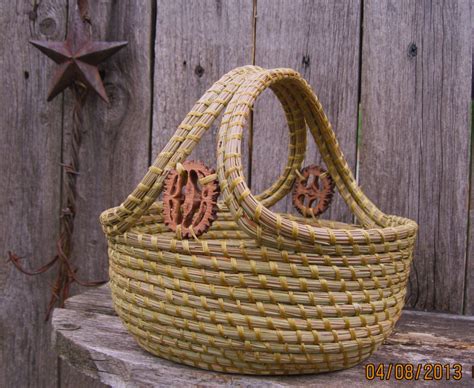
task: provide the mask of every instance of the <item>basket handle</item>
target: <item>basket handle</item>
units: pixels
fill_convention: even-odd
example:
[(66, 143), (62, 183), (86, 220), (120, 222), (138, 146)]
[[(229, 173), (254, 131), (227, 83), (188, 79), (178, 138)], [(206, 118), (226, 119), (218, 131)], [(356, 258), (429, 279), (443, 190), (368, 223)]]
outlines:
[(338, 238), (346, 238), (355, 243), (368, 241), (378, 231), (358, 229), (350, 232), (311, 226), (290, 220), (268, 209), (263, 201), (253, 195), (247, 185), (243, 176), (241, 154), (241, 140), (243, 129), (256, 98), (268, 87), (274, 88), (284, 84), (286, 90), (296, 102), (310, 130), (328, 170), (345, 202), (362, 225), (366, 228), (390, 226), (390, 219), (376, 207), (364, 194), (358, 186), (343, 154), (340, 149), (334, 133), (318, 99), (304, 79), (296, 72), (290, 69), (273, 69), (249, 75), (234, 95), (226, 109), (219, 132), (218, 165), (217, 172), (225, 202), (229, 208), (240, 228), (263, 245), (273, 246), (282, 249), (314, 249), (314, 243), (334, 245)]
[[(200, 139), (203, 134), (212, 124), (237, 91), (247, 77), (264, 72), (264, 69), (254, 66), (245, 66), (229, 72), (213, 85), (200, 99), (179, 126), (175, 134), (155, 160), (142, 180), (121, 205), (113, 209), (102, 213), (100, 218), (104, 231), (110, 235), (120, 234), (126, 232), (156, 200), (163, 189), (163, 183), (169, 171), (175, 168), (176, 164), (185, 160)], [(286, 85), (276, 85), (272, 89), (280, 101), (285, 111), (290, 131), (290, 139), (288, 163), (281, 177), (269, 188), (256, 197), (266, 206), (271, 206), (287, 194), (290, 190), (296, 177), (295, 170), (299, 170), (304, 159), (306, 147), (306, 126), (303, 113), (299, 108), (297, 103), (285, 89)]]

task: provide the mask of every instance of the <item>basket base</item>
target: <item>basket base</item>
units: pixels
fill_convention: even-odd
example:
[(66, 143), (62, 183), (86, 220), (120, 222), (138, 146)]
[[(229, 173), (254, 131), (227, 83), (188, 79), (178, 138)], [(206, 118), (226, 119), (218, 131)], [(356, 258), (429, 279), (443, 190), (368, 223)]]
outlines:
[[(247, 367), (239, 366), (233, 360), (219, 358), (213, 363), (208, 362), (201, 358), (201, 354), (195, 354), (195, 357), (186, 357), (175, 348), (162, 346), (149, 346), (141, 339), (134, 337), (139, 346), (146, 351), (156, 356), (178, 364), (189, 366), (204, 370), (223, 373), (247, 375), (260, 376), (275, 376), (306, 375), (332, 372), (351, 368), (355, 366), (369, 358), (374, 351), (370, 351), (362, 355), (362, 358), (356, 357), (348, 360), (347, 364), (342, 363), (338, 364), (331, 364), (327, 365), (318, 363), (314, 364), (309, 363), (305, 364), (287, 364), (285, 365), (273, 363), (252, 363)], [(378, 346), (373, 349), (376, 351)]]

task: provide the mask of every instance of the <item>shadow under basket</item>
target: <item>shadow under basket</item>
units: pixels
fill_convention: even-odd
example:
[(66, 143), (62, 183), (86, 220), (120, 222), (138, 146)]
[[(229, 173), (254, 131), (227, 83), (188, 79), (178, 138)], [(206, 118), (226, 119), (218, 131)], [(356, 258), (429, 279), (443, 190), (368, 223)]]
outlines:
[[(370, 356), (391, 332), (402, 311), (418, 224), (408, 219), (384, 214), (366, 197), (356, 183), (316, 95), (298, 73), (290, 69), (264, 69), (254, 66), (245, 66), (231, 71), (214, 84), (195, 105), (132, 194), (119, 206), (103, 212), (100, 219), (108, 240), (110, 264), (110, 284), (115, 309), (130, 332), (144, 349), (162, 358), (214, 371), (262, 375), (318, 373), (351, 367)], [(269, 189), (258, 195), (252, 193), (243, 177), (241, 154), (242, 133), (256, 99), (266, 88), (271, 88), (281, 103), (286, 115), (290, 134), (288, 162), (282, 175)], [(297, 180), (302, 178), (301, 166), (305, 156), (307, 127), (317, 145), (334, 185), (358, 221), (359, 225), (321, 220), (309, 212), (299, 216), (275, 213), (268, 209), (289, 193)], [(205, 132), (224, 109), (217, 144), (217, 171), (194, 176), (182, 164)], [(182, 186), (170, 190), (164, 202), (156, 202), (169, 182), (171, 173)], [(222, 202), (216, 203), (217, 195), (208, 194), (212, 183), (220, 189)]]

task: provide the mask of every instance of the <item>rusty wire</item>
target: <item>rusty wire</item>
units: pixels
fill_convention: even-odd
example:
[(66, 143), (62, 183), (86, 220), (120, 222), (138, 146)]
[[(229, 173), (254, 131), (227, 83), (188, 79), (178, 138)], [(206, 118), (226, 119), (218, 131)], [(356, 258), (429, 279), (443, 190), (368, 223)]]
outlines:
[[(106, 281), (85, 282), (77, 277), (78, 268), (71, 263), (72, 245), (72, 239), (74, 228), (74, 221), (76, 214), (76, 200), (77, 194), (76, 183), (79, 172), (79, 151), (82, 143), (83, 125), (83, 109), (88, 92), (87, 87), (81, 83), (76, 81), (72, 87), (74, 98), (72, 133), (69, 150), (69, 163), (60, 163), (64, 170), (63, 190), (64, 194), (64, 205), (61, 210), (60, 221), (60, 233), (56, 243), (56, 255), (48, 262), (39, 268), (32, 270), (25, 269), (21, 263), (21, 257), (12, 252), (8, 252), (8, 258), (19, 271), (30, 276), (40, 275), (52, 269), (58, 264), (57, 273), (52, 287), (50, 299), (44, 321), (48, 321), (52, 311), (55, 306), (63, 307), (65, 301), (69, 295), (71, 284), (75, 282), (81, 286), (90, 287), (97, 286), (105, 283)], [(78, 6), (81, 17), (84, 22), (89, 22), (89, 8), (87, 0), (78, 0)]]
[(9, 259), (20, 272), (32, 276), (42, 274), (53, 268), (59, 262), (59, 266), (55, 280), (52, 286), (52, 293), (48, 306), (45, 320), (49, 320), (52, 309), (56, 306), (62, 307), (69, 294), (71, 284), (75, 282), (81, 286), (90, 287), (97, 286), (105, 283), (106, 281), (85, 282), (77, 277), (78, 268), (71, 263), (72, 243), (72, 237), (74, 229), (74, 221), (76, 214), (76, 197), (77, 195), (76, 184), (79, 168), (79, 152), (82, 141), (83, 125), (83, 108), (88, 90), (81, 84), (75, 83), (73, 89), (75, 100), (73, 111), (73, 120), (72, 133), (70, 147), (70, 162), (62, 165), (64, 169), (65, 177), (63, 185), (64, 189), (65, 205), (61, 210), (60, 221), (60, 234), (56, 244), (56, 254), (49, 262), (37, 269), (33, 270), (28, 270), (24, 268), (20, 262), (21, 257), (9, 251)]

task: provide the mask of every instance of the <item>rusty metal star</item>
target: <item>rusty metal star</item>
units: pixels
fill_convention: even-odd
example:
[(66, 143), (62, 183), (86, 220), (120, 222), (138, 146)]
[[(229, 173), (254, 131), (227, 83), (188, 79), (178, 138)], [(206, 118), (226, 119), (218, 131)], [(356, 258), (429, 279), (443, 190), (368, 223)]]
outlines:
[(83, 20), (77, 7), (74, 13), (71, 27), (64, 42), (55, 42), (30, 40), (30, 43), (41, 51), (59, 65), (59, 66), (52, 80), (52, 85), (49, 91), (47, 100), (50, 101), (65, 89), (78, 81), (90, 89), (96, 92), (105, 102), (109, 102), (98, 68), (99, 64), (127, 45), (126, 41), (111, 42), (97, 41), (93, 41), (91, 35), (89, 26), (87, 20)]

